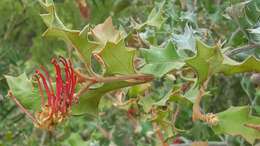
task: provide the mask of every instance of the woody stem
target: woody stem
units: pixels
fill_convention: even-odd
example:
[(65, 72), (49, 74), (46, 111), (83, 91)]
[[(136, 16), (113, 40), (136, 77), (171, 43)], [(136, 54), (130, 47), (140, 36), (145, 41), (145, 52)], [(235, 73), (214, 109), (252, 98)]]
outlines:
[(192, 119), (193, 121), (200, 120), (205, 121), (206, 115), (205, 116), (202, 112), (201, 114), (200, 103), (200, 102), (205, 93), (205, 89), (207, 88), (208, 80), (204, 82), (200, 88), (199, 91), (198, 95), (196, 96), (195, 103), (193, 105), (193, 110)]
[(32, 123), (38, 124), (38, 122), (30, 112), (23, 107), (23, 106), (12, 93), (11, 91), (8, 91), (8, 96), (11, 97), (11, 98), (21, 110), (23, 112), (34, 122)]
[(88, 82), (90, 83), (86, 83), (79, 91), (76, 95), (76, 97), (78, 97), (82, 95), (83, 93), (87, 92), (90, 86), (94, 84), (94, 82)]
[(154, 77), (152, 75), (142, 74), (125, 75), (114, 76), (108, 77), (90, 77), (83, 74), (77, 71), (75, 71), (76, 73), (80, 78), (85, 80), (86, 81), (91, 81), (97, 83), (105, 83), (117, 81), (130, 80), (140, 80), (145, 81), (154, 79)]
[(79, 78), (84, 82), (86, 83), (77, 94), (78, 97), (87, 91), (91, 85), (98, 83), (107, 83), (111, 82), (120, 81), (132, 80), (133, 82), (142, 83), (148, 82), (153, 80), (155, 78), (151, 75), (140, 74), (128, 75), (113, 76), (109, 77), (90, 77), (79, 72), (80, 71), (75, 71), (78, 77)]

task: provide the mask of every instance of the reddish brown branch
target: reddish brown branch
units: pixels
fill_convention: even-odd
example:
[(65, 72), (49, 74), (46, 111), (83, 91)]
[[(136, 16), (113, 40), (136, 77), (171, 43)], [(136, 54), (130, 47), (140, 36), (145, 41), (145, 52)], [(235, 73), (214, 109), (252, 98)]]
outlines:
[(260, 131), (260, 125), (258, 124), (245, 124), (243, 125), (249, 128), (256, 129), (254, 130)]
[(193, 121), (200, 120), (201, 120), (211, 125), (213, 125), (217, 124), (218, 120), (219, 119), (215, 116), (217, 115), (211, 114), (213, 113), (203, 114), (201, 111), (200, 104), (201, 100), (205, 93), (205, 89), (207, 88), (208, 80), (204, 82), (202, 86), (201, 86), (199, 90), (199, 94), (196, 96), (195, 103), (193, 105), (193, 110), (192, 119)]
[(86, 83), (85, 84), (78, 92), (75, 97), (78, 99), (80, 96), (89, 90), (90, 86), (94, 84), (95, 83), (97, 82), (88, 82)]
[(156, 132), (158, 138), (161, 142), (162, 146), (168, 146), (170, 145), (166, 143), (163, 137), (163, 134), (160, 129), (155, 122), (154, 124), (153, 122), (153, 126)]
[(77, 75), (81, 81), (82, 82), (88, 81), (96, 83), (105, 83), (117, 81), (131, 80), (140, 81), (150, 81), (154, 79), (155, 78), (151, 75), (140, 74), (126, 75), (111, 76), (107, 77), (90, 77), (81, 73), (78, 71), (76, 71)]
[(176, 131), (175, 123), (176, 123), (177, 118), (178, 114), (179, 116), (180, 108), (178, 104), (175, 111), (172, 115), (172, 124), (174, 125), (174, 129), (172, 130)]
[(196, 96), (195, 101), (193, 105), (193, 109), (192, 120), (195, 121), (199, 119), (200, 119), (202, 120), (204, 116), (201, 112), (200, 106), (200, 102), (202, 98), (205, 93), (204, 86), (202, 86), (199, 90), (199, 94)]
[(96, 126), (98, 130), (102, 133), (103, 136), (109, 140), (112, 140), (112, 133), (103, 128), (99, 125), (97, 124)]
[(8, 95), (15, 103), (21, 110), (22, 112), (26, 114), (26, 116), (32, 120), (34, 124), (36, 124), (37, 126), (38, 122), (30, 112), (23, 107), (23, 106), (12, 93), (11, 91), (8, 91)]
[(155, 78), (151, 75), (140, 74), (126, 75), (111, 76), (107, 77), (97, 76), (91, 77), (81, 73), (82, 72), (76, 71), (75, 71), (78, 78), (81, 83), (86, 83), (77, 94), (77, 98), (78, 97), (84, 93), (89, 89), (91, 85), (98, 83), (106, 83), (118, 81), (126, 81), (138, 83), (143, 83), (151, 81)]

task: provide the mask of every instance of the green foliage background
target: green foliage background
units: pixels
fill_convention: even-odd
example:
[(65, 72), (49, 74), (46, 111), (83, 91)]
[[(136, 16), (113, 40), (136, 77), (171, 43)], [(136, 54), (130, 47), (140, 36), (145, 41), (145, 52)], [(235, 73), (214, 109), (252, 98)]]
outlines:
[[(16, 76), (24, 72), (31, 75), (37, 67), (41, 64), (48, 67), (51, 58), (55, 56), (62, 55), (66, 57), (75, 55), (69, 53), (70, 46), (53, 38), (43, 38), (42, 33), (47, 29), (39, 15), (43, 10), (36, 0), (0, 0), (0, 6), (0, 122), (0, 145), (6, 146), (10, 145), (69, 145), (73, 146), (88, 145), (116, 145), (120, 146), (127, 145), (131, 146), (138, 145), (158, 145), (159, 143), (151, 121), (146, 119), (153, 119), (144, 113), (145, 110), (138, 105), (114, 106), (116, 100), (111, 93), (102, 99), (100, 108), (101, 116), (95, 120), (83, 116), (79, 117), (73, 117), (67, 122), (59, 127), (57, 131), (51, 135), (45, 132), (35, 129), (31, 123), (16, 107), (6, 96), (8, 88), (4, 75), (9, 75)], [(223, 43), (223, 48), (235, 48), (251, 43), (260, 44), (259, 33), (250, 33), (250, 30), (259, 28), (260, 2), (256, 0), (253, 0), (248, 3), (237, 0), (199, 0), (194, 7), (194, 1), (190, 0), (166, 0), (163, 10), (163, 14), (165, 21), (160, 28), (152, 27), (145, 27), (140, 34), (146, 44), (158, 47), (170, 41), (174, 41), (177, 47), (186, 49), (180, 51), (181, 57), (185, 58), (187, 54), (193, 54), (194, 50), (193, 37), (198, 36), (204, 41), (210, 44)], [(124, 29), (128, 32), (132, 29), (134, 21), (140, 23), (145, 21), (154, 7), (162, 3), (162, 1), (150, 0), (85, 0), (89, 5), (91, 13), (91, 18), (87, 21), (82, 17), (75, 1), (73, 0), (56, 0), (57, 13), (68, 28), (79, 29), (83, 28), (87, 24), (93, 26), (103, 22), (108, 16), (112, 16), (114, 24), (119, 28)], [(238, 74), (228, 77), (221, 75), (217, 76), (213, 76), (209, 84), (209, 88), (210, 94), (205, 97), (202, 103), (203, 111), (216, 113), (225, 110), (231, 106), (247, 105), (251, 105), (255, 115), (260, 115), (259, 96), (259, 89), (256, 88), (249, 79), (251, 74), (248, 73), (244, 74)], [(168, 141), (173, 141), (177, 136), (189, 140), (227, 141), (230, 145), (249, 145), (243, 138), (224, 135), (215, 135), (209, 126), (201, 122), (191, 123), (191, 109), (185, 106), (180, 108), (180, 114), (176, 122), (176, 128), (185, 130), (178, 133), (171, 133)], [(139, 103), (149, 106), (149, 104), (159, 101), (164, 98), (172, 86), (180, 86), (182, 79), (178, 79), (173, 83), (166, 78), (162, 78), (155, 81), (152, 85), (150, 101), (144, 100)], [(259, 47), (232, 56), (233, 59), (239, 60), (244, 60), (247, 56), (252, 55), (259, 57)], [(140, 88), (134, 87), (125, 90), (126, 95), (124, 100), (135, 98), (137, 93)], [(138, 111), (135, 116), (138, 122), (129, 120), (127, 111), (129, 108)], [(164, 109), (163, 105), (160, 109), (163, 115)], [(80, 62), (76, 62), (76, 66), (80, 66)]]

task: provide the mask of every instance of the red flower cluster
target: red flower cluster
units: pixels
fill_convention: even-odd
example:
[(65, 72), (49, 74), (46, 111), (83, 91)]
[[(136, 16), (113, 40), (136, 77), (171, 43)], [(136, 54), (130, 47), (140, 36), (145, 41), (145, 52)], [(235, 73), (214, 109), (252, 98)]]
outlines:
[[(37, 127), (49, 130), (52, 130), (56, 125), (64, 120), (69, 115), (71, 108), (72, 104), (75, 100), (74, 93), (77, 80), (76, 75), (73, 69), (73, 67), (70, 61), (62, 57), (59, 57), (59, 59), (54, 59), (52, 60), (52, 64), (54, 65), (56, 76), (56, 85), (52, 81), (51, 77), (50, 77), (48, 72), (42, 65), (41, 68), (43, 72), (43, 74), (40, 70), (36, 70), (36, 72), (35, 76), (38, 83), (40, 95), (41, 97), (41, 110), (40, 112), (36, 112), (35, 116), (36, 126)], [(60, 66), (62, 64), (64, 67), (64, 72), (62, 72), (62, 70)], [(56, 89), (53, 88), (54, 84), (56, 87)], [(44, 100), (47, 99), (47, 102)], [(45, 96), (46, 94), (47, 98)]]
[[(39, 90), (41, 98), (41, 111), (35, 114), (35, 118), (37, 122), (35, 125), (40, 128), (51, 130), (59, 123), (63, 121), (69, 114), (71, 109), (72, 103), (75, 101), (74, 92), (77, 80), (77, 78), (72, 65), (70, 61), (63, 58), (64, 57), (59, 57), (59, 59), (58, 60), (54, 59), (52, 60), (52, 64), (54, 65), (56, 73), (56, 85), (53, 83), (51, 77), (50, 77), (48, 72), (45, 68), (41, 66), (41, 68), (44, 73), (43, 74), (40, 70), (36, 70), (36, 72), (35, 76), (37, 80), (39, 88)], [(62, 70), (60, 66), (62, 64), (64, 67), (64, 71), (62, 75)], [(44, 89), (46, 94), (47, 98), (45, 98), (44, 93)], [(56, 89), (53, 88), (54, 84), (56, 87)], [(47, 102), (44, 100), (47, 99)]]
[[(77, 77), (75, 73), (72, 65), (70, 61), (60, 56), (58, 60), (54, 59), (51, 61), (54, 66), (56, 75), (56, 85), (52, 80), (47, 70), (42, 66), (41, 67), (43, 74), (40, 70), (36, 70), (36, 74), (34, 76), (38, 84), (41, 98), (41, 112), (36, 111), (34, 116), (26, 109), (23, 106), (16, 98), (11, 91), (8, 94), (21, 110), (32, 120), (36, 127), (48, 130), (50, 131), (54, 129), (55, 126), (66, 119), (70, 114), (71, 108), (73, 103), (77, 100), (74, 94), (77, 81)], [(64, 69), (62, 69), (60, 65), (64, 65)], [(54, 84), (56, 87), (54, 90)]]

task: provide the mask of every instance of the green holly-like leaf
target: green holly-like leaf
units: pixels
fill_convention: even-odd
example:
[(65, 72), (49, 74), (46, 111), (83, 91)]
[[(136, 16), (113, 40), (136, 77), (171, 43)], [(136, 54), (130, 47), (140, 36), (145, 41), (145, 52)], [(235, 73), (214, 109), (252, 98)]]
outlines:
[[(193, 101), (187, 97), (183, 95), (174, 93), (171, 89), (169, 92), (162, 94), (164, 95), (157, 94), (153, 94), (149, 96), (147, 96), (143, 98), (139, 101), (139, 104), (142, 105), (145, 112), (149, 112), (152, 107), (155, 106), (164, 106), (168, 104), (166, 103), (173, 102), (177, 103), (183, 107), (186, 107), (191, 108), (193, 104)], [(160, 99), (155, 99), (158, 98)]]
[(153, 26), (157, 28), (158, 29), (160, 29), (162, 25), (166, 20), (165, 16), (164, 18), (163, 15), (163, 8), (165, 4), (165, 1), (159, 3), (157, 3), (148, 16), (147, 20), (143, 23), (137, 25), (135, 29), (139, 30), (148, 25), (151, 26)]
[(252, 144), (254, 143), (256, 139), (260, 139), (260, 133), (258, 130), (245, 126), (245, 124), (254, 124), (258, 125), (260, 122), (260, 118), (249, 114), (250, 108), (247, 106), (242, 106), (240, 107), (232, 107), (225, 111), (218, 113), (217, 116), (219, 118), (219, 122), (218, 125), (214, 126), (213, 127), (214, 132), (217, 134), (224, 134), (222, 133), (229, 134), (235, 136), (240, 136), (244, 138), (245, 138), (245, 140)]
[(43, 1), (41, 0), (39, 1), (41, 5), (48, 13), (46, 14), (41, 14), (41, 16), (45, 24), (49, 27), (53, 27), (57, 28), (66, 29), (66, 28), (62, 22), (59, 18), (57, 14), (55, 9), (54, 2), (51, 0)]
[(146, 113), (148, 113), (154, 105), (155, 106), (165, 106), (171, 95), (172, 91), (171, 90), (166, 93), (154, 93), (148, 96), (143, 97), (139, 102), (140, 106), (141, 104), (143, 108)]
[(197, 54), (193, 57), (185, 61), (190, 66), (196, 71), (198, 78), (198, 83), (201, 84), (205, 81), (211, 76), (216, 73), (223, 73), (226, 75), (232, 75), (236, 73), (251, 72), (260, 72), (260, 61), (256, 59), (257, 58), (251, 56), (244, 61), (242, 62), (238, 62), (222, 54), (220, 48), (216, 46), (212, 47), (205, 44), (199, 40), (197, 40), (196, 49), (197, 47)]
[(200, 83), (204, 82), (210, 75), (212, 75), (214, 69), (212, 65), (215, 64), (216, 64), (215, 66), (216, 68), (218, 64), (219, 66), (223, 60), (223, 58), (222, 57), (218, 57), (216, 56), (221, 56), (220, 50), (218, 50), (219, 48), (215, 46), (213, 47), (209, 46), (205, 44), (199, 40), (197, 40), (196, 45), (197, 50), (197, 54), (195, 56), (190, 59), (186, 60), (186, 63), (193, 68), (194, 68), (197, 73), (199, 82)]
[(35, 109), (40, 109), (41, 101), (40, 97), (36, 88), (33, 87), (31, 80), (28, 79), (25, 73), (24, 73), (16, 77), (6, 75), (5, 77), (7, 81), (9, 87), (12, 93), (25, 108), (30, 109), (37, 110)]
[(92, 33), (95, 39), (105, 45), (107, 42), (111, 42), (116, 43), (122, 39), (123, 37), (122, 38), (122, 33), (114, 28), (112, 21), (112, 19), (113, 18), (109, 17), (105, 20), (105, 22), (94, 27), (96, 28), (92, 29)]
[(157, 86), (150, 89), (151, 91), (151, 93), (146, 96), (145, 96), (139, 100), (139, 104), (142, 105), (145, 112), (149, 112), (152, 107), (155, 106), (165, 106), (172, 94), (173, 88), (172, 89), (173, 83), (171, 80), (166, 80), (161, 86)]
[(135, 72), (133, 61), (135, 53), (135, 50), (128, 48), (125, 45), (124, 40), (122, 40), (117, 43), (107, 42), (107, 43), (103, 49), (98, 53), (99, 55), (103, 60), (105, 64), (106, 68), (106, 75), (121, 74), (134, 74)]
[(87, 114), (94, 117), (97, 117), (98, 113), (98, 107), (101, 97), (107, 93), (114, 90), (126, 87), (135, 85), (140, 84), (140, 82), (136, 82), (118, 81), (114, 81), (116, 82), (106, 83), (101, 87), (95, 89), (91, 89), (79, 98), (79, 103), (74, 105), (72, 109), (73, 116), (74, 115), (78, 115)]
[(225, 59), (220, 69), (225, 75), (231, 75), (236, 73), (247, 72), (260, 72), (260, 60), (257, 59), (253, 56), (248, 57), (247, 59), (240, 63), (229, 59)]
[(176, 51), (176, 49), (174, 45), (170, 42), (167, 46), (166, 48), (162, 48), (152, 47), (149, 49), (143, 49), (141, 50), (141, 54), (144, 58), (147, 64), (141, 69), (141, 71), (142, 73), (151, 74), (157, 77), (161, 77), (169, 72), (174, 69), (180, 69), (184, 64), (178, 55)]
[(165, 4), (165, 1), (158, 3), (154, 9), (153, 7), (153, 9), (149, 15), (147, 20), (146, 23), (148, 25), (153, 26), (159, 28), (157, 29), (161, 28), (161, 26), (166, 20), (167, 19), (163, 17), (163, 8)]
[(52, 28), (50, 28), (42, 35), (47, 36), (54, 36), (64, 40), (66, 42), (70, 43), (77, 51), (78, 55), (83, 62), (87, 64), (90, 64), (91, 62), (91, 58), (93, 50), (94, 52), (98, 47), (99, 45), (95, 42), (89, 41), (86, 33), (84, 33), (84, 30), (80, 32), (81, 31), (64, 30)]
[(44, 32), (43, 36), (50, 37), (48, 36), (56, 37), (65, 41), (65, 42), (70, 44), (76, 49), (79, 56), (83, 62), (89, 65), (91, 61), (92, 52), (98, 48), (99, 44), (97, 42), (89, 41), (87, 32), (89, 31), (89, 27), (87, 26), (82, 29), (82, 31), (68, 29), (62, 22), (58, 16), (56, 12), (54, 4), (52, 1), (48, 1), (44, 2), (40, 1), (41, 4), (45, 9), (48, 13), (46, 14), (41, 14), (41, 16), (43, 20), (48, 27), (48, 29)]

